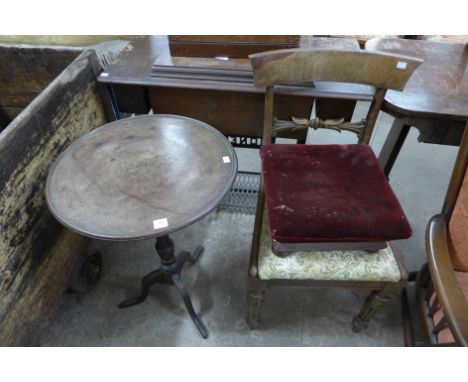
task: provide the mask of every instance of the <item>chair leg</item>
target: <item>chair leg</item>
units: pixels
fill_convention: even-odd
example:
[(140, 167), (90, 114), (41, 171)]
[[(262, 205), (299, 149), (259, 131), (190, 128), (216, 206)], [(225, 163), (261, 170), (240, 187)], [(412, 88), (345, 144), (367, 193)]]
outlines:
[(404, 342), (406, 347), (411, 347), (415, 346), (415, 340), (413, 328), (412, 319), (408, 298), (407, 288), (404, 288), (401, 293), (402, 315), (403, 320), (404, 338)]
[(352, 324), (353, 326), (352, 330), (355, 332), (359, 332), (362, 330), (366, 329), (371, 318), (389, 301), (390, 297), (386, 295), (382, 295), (379, 291), (374, 290), (366, 299), (364, 304), (359, 314), (353, 318)]
[(250, 289), (248, 292), (248, 303), (247, 322), (248, 326), (249, 324), (250, 329), (254, 329), (258, 327), (262, 304), (264, 299), (265, 293), (265, 289)]

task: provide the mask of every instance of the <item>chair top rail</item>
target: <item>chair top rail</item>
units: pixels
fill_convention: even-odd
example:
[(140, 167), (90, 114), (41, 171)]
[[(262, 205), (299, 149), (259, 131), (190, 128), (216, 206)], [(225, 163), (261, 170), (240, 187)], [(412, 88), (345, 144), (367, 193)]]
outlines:
[(412, 74), (423, 61), (417, 58), (386, 53), (362, 51), (298, 48), (259, 53), (249, 56), (253, 68), (255, 84), (259, 86), (272, 86), (276, 84), (290, 84), (311, 81), (325, 81), (366, 84), (380, 88), (398, 90), (402, 90)]

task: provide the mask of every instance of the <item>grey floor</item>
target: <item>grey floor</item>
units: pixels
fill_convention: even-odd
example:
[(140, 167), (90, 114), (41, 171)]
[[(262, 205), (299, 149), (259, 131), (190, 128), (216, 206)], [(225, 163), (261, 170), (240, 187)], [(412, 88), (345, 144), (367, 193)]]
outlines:
[[(154, 287), (144, 304), (121, 310), (116, 307), (122, 300), (138, 293), (141, 277), (159, 266), (159, 260), (153, 251), (154, 240), (129, 243), (94, 241), (92, 247), (103, 252), (104, 264), (102, 279), (92, 291), (86, 294), (65, 293), (57, 309), (50, 318), (41, 338), (41, 346), (403, 346), (403, 334), (399, 299), (395, 298), (374, 318), (366, 331), (356, 334), (351, 331), (351, 318), (359, 311), (367, 292), (335, 289), (310, 289), (278, 288), (270, 290), (266, 296), (262, 314), (263, 319), (260, 328), (254, 331), (249, 330), (245, 322), (246, 308), (246, 276), (253, 225), (253, 214), (218, 210), (193, 225), (173, 235), (177, 250), (195, 248), (199, 243), (205, 247), (205, 252), (197, 264), (184, 270), (183, 277), (196, 307), (211, 334), (206, 341), (199, 336), (173, 287), (163, 285)], [(399, 198), (413, 228), (414, 236), (408, 240), (393, 244), (409, 270), (418, 269), (425, 260), (424, 249), (424, 232), (428, 219), (440, 210), (457, 150), (453, 147), (417, 143), (417, 130), (412, 129), (391, 174), (391, 185)], [(371, 144), (378, 155), (394, 118), (381, 112)], [(309, 142), (354, 142), (352, 134), (322, 131), (309, 133)], [(258, 151), (242, 149), (238, 151), (240, 169), (255, 171), (259, 169)], [(364, 105), (358, 105), (355, 117), (359, 117)]]

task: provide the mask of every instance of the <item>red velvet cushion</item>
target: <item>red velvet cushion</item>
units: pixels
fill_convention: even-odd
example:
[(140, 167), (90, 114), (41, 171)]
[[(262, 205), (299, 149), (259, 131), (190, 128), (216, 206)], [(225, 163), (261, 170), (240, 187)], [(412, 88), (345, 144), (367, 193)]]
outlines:
[(377, 242), (408, 238), (412, 235), (411, 228), (397, 199), (390, 187), (376, 157), (370, 147), (363, 145), (299, 145), (271, 144), (262, 146), (260, 152), (270, 226), (270, 234), (273, 239), (283, 243), (344, 242)]

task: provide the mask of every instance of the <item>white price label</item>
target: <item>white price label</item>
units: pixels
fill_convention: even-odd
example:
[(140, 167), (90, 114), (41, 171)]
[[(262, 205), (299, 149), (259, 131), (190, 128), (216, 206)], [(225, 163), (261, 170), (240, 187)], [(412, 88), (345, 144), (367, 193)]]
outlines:
[(163, 228), (168, 227), (168, 222), (167, 218), (163, 218), (159, 219), (153, 220), (153, 226), (155, 230)]
[(398, 69), (402, 69), (402, 70), (406, 69), (407, 65), (407, 62), (399, 61), (398, 60), (396, 67)]

